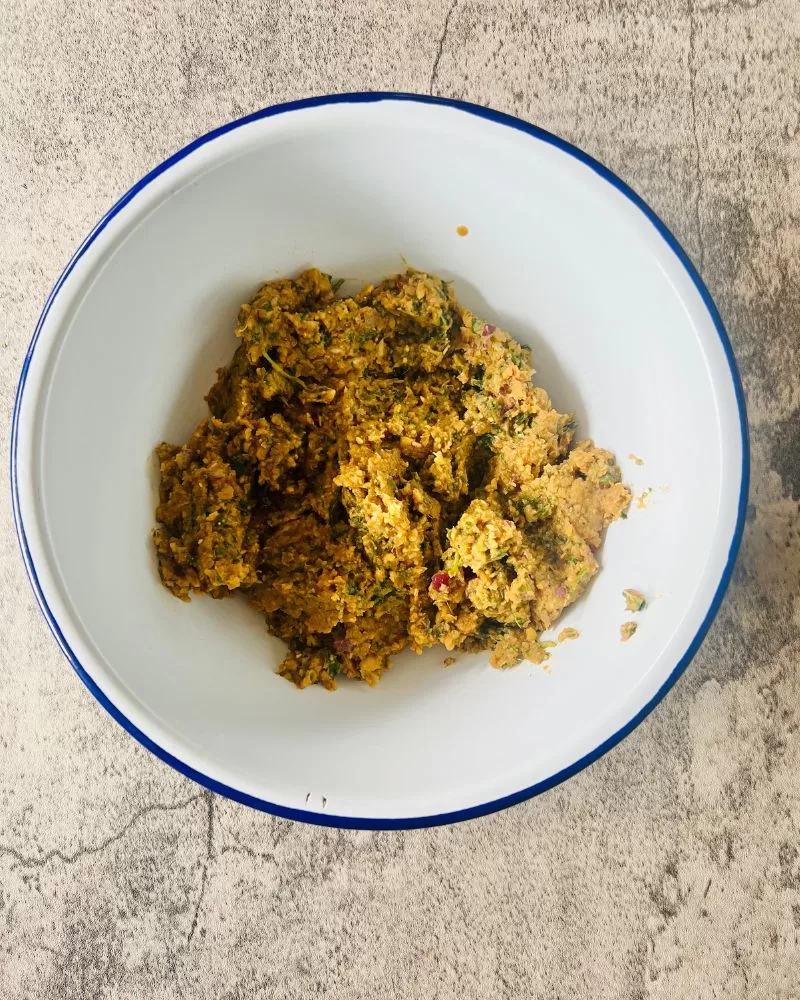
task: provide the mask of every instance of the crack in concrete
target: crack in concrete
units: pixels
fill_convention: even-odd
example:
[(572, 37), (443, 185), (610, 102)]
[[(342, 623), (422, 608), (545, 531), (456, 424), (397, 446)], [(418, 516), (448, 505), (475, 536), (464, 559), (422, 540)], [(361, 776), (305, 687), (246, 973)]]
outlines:
[(196, 53), (190, 52), (187, 40), (187, 34), (184, 15), (179, 13), (177, 16), (180, 32), (180, 51), (179, 68), (185, 83), (185, 87), (186, 95), (189, 96), (192, 90), (193, 84), (193, 76), (194, 64), (196, 57)]
[(705, 254), (701, 218), (701, 204), (703, 197), (703, 185), (701, 167), (701, 158), (699, 138), (697, 124), (696, 89), (697, 66), (696, 61), (696, 35), (695, 4), (694, 0), (687, 0), (687, 4), (689, 19), (689, 50), (688, 63), (691, 121), (695, 152), (695, 178), (694, 211), (699, 251), (699, 270), (703, 272), (705, 264)]
[(206, 802), (207, 810), (206, 843), (206, 855), (202, 869), (200, 889), (186, 943), (188, 948), (193, 938), (198, 924), (199, 915), (206, 889), (209, 865), (213, 857), (214, 825), (214, 798), (212, 792), (204, 791), (202, 795)]
[(728, 2), (722, 2), (712, 3), (699, 9), (698, 13), (702, 14), (711, 13), (720, 13), (731, 10), (734, 8), (745, 11), (755, 11), (767, 0), (753, 0), (753, 2), (747, 2), (747, 0), (728, 0)]
[(79, 848), (76, 852), (69, 854), (58, 848), (49, 851), (39, 857), (26, 856), (14, 848), (0, 845), (0, 857), (7, 856), (12, 858), (20, 865), (27, 868), (41, 868), (51, 861), (57, 859), (67, 865), (73, 864), (81, 858), (102, 852), (125, 835), (144, 816), (154, 812), (179, 810), (187, 807), (202, 797), (204, 793), (197, 793), (187, 799), (174, 803), (153, 803), (138, 810), (121, 829), (98, 844)]
[(236, 846), (230, 845), (226, 845), (222, 847), (220, 853), (223, 854), (230, 852), (235, 853), (242, 853), (255, 859), (266, 860), (275, 863), (275, 854), (271, 852), (264, 852), (258, 851), (244, 843), (231, 829), (223, 825), (222, 821), (218, 819), (218, 826), (223, 835), (227, 836), (234, 841)]
[(438, 46), (431, 72), (429, 83), (429, 95), (434, 96), (434, 89), (438, 79), (438, 73), (440, 61), (442, 56), (445, 42), (448, 32), (451, 18), (459, 1), (460, 0), (452, 0), (451, 5), (446, 15), (441, 36), (439, 40)]

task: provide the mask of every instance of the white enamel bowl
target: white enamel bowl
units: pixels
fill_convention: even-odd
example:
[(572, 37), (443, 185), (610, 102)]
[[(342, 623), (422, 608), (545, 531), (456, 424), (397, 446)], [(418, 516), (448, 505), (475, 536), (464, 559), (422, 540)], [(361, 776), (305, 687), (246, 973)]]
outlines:
[[(665, 693), (694, 654), (720, 602), (738, 546), (748, 489), (745, 409), (731, 349), (716, 309), (685, 254), (653, 213), (609, 171), (549, 133), (482, 108), (397, 95), (350, 95), (268, 109), (202, 137), (155, 170), (124, 196), (81, 245), (48, 299), (21, 374), (12, 441), (12, 487), (21, 548), (39, 602), (56, 639), (85, 684), (128, 731), (173, 766), (216, 791), (284, 816), (343, 826), (403, 827), (464, 819), (522, 800), (560, 781), (597, 757), (633, 728)], [(206, 411), (202, 396), (234, 348), (233, 327), (238, 307), (263, 280), (314, 265), (359, 284), (402, 269), (402, 258), (453, 280), (460, 300), (531, 346), (540, 379), (560, 409), (576, 411), (582, 434), (615, 451), (636, 494), (653, 487), (644, 504), (610, 529), (601, 553), (602, 571), (583, 600), (562, 619), (582, 636), (554, 649), (549, 671), (529, 664), (498, 672), (480, 655), (443, 668), (444, 649), (401, 656), (376, 689), (345, 682), (334, 695), (320, 688), (299, 691), (273, 673), (282, 649), (243, 602), (199, 598), (184, 606), (159, 585), (149, 536), (156, 501), (152, 448), (160, 440), (182, 441)], [(634, 638), (620, 643), (623, 587), (639, 588), (651, 599)]]

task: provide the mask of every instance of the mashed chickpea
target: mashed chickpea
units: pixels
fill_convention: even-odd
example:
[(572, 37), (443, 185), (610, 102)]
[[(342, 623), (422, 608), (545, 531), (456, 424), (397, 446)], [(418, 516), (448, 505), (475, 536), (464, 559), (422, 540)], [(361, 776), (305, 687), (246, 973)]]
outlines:
[(158, 447), (161, 481), (154, 536), (162, 582), (181, 600), (198, 591), (219, 599), (241, 591), (289, 648), (278, 672), (301, 687), (317, 682), (334, 689), (337, 675), (376, 683), (393, 655), (408, 647), (418, 652), (439, 642), (449, 651), (488, 649), (497, 668), (547, 658), (538, 638), (581, 593), (598, 570), (595, 554), (607, 526), (627, 509), (631, 498), (612, 455), (585, 440), (573, 445), (575, 421), (554, 409), (546, 392), (532, 382), (534, 372), (528, 350), (457, 303), (448, 282), (413, 269), (340, 299), (328, 275), (312, 268), (293, 280), (268, 281), (240, 311), (236, 333), (240, 344), (207, 396), (210, 413), (185, 444)]

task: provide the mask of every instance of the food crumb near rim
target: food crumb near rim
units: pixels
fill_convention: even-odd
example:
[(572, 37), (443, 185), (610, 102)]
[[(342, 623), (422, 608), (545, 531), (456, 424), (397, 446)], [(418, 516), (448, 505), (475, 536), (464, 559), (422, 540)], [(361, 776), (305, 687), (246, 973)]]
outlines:
[(558, 642), (560, 643), (569, 640), (573, 640), (580, 637), (579, 631), (572, 627), (566, 627), (558, 634)]
[(344, 677), (375, 685), (395, 654), (409, 647), (418, 653), (439, 643), (449, 651), (489, 651), (492, 666), (505, 669), (526, 660), (542, 665), (556, 644), (539, 638), (582, 593), (599, 570), (596, 554), (608, 526), (626, 513), (632, 499), (613, 454), (575, 436), (575, 418), (555, 410), (545, 389), (535, 384), (530, 350), (456, 301), (451, 283), (411, 268), (349, 296), (337, 297), (341, 284), (317, 269), (264, 284), (240, 310), (235, 331), (240, 344), (206, 397), (210, 412), (185, 443), (159, 445), (160, 487), (154, 539), (162, 582), (180, 600), (201, 592), (219, 600), (240, 593), (264, 616), (269, 631), (288, 645), (278, 673), (301, 688), (318, 683), (331, 690)]
[(469, 228), (465, 225), (460, 225), (456, 228), (456, 232), (458, 236), (463, 237), (467, 236), (469, 233)]
[(628, 456), (629, 460), (633, 461), (637, 466), (643, 466), (645, 463), (643, 459), (631, 452)]
[(620, 626), (620, 637), (621, 641), (626, 642), (635, 634), (638, 628), (638, 624), (632, 621), (624, 623)]
[(638, 612), (642, 610), (646, 607), (646, 598), (640, 591), (628, 588), (621, 591), (625, 602), (626, 609), (631, 612)]
[(443, 663), (444, 667), (448, 667), (456, 663), (456, 657), (450, 656), (444, 658)]

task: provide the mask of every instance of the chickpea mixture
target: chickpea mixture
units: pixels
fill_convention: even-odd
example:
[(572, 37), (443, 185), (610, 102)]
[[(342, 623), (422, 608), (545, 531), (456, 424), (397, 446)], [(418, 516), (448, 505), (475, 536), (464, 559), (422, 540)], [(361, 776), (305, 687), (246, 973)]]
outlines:
[(496, 668), (548, 658), (539, 638), (584, 591), (599, 567), (595, 555), (608, 524), (626, 513), (631, 497), (612, 454), (585, 440), (574, 443), (575, 421), (554, 409), (545, 390), (534, 385), (530, 351), (456, 302), (450, 283), (411, 269), (343, 299), (329, 276), (311, 268), (295, 279), (267, 282), (240, 311), (235, 332), (240, 344), (206, 397), (210, 413), (184, 445), (159, 445), (160, 493), (154, 537), (163, 585), (184, 601), (195, 591), (220, 599), (241, 592), (289, 648), (278, 672), (301, 687), (319, 682), (332, 690), (340, 676), (375, 684), (395, 654), (408, 647), (417, 652), (440, 642), (447, 651), (490, 650)]

